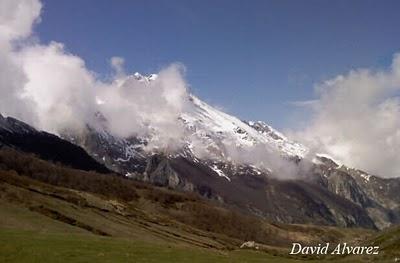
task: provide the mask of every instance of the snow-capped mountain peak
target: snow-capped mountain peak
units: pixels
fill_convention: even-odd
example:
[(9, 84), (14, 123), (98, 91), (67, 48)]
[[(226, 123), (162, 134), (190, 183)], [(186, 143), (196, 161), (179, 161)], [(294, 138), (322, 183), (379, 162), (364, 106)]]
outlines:
[[(98, 154), (99, 161), (105, 162), (112, 166), (124, 166), (123, 173), (134, 172), (129, 168), (128, 161), (137, 157), (142, 159), (144, 155), (151, 155), (158, 152), (175, 156), (182, 156), (196, 160), (206, 161), (212, 163), (214, 168), (216, 163), (230, 163), (236, 165), (250, 165), (265, 171), (274, 171), (273, 164), (278, 158), (289, 159), (302, 159), (308, 151), (306, 147), (289, 139), (264, 122), (258, 121), (243, 121), (208, 104), (192, 94), (187, 93), (185, 105), (175, 119), (166, 120), (179, 129), (179, 135), (174, 137), (172, 141), (164, 140), (166, 135), (163, 126), (154, 126), (150, 123), (143, 123), (144, 129), (149, 132), (139, 135), (134, 135), (128, 138), (120, 138), (107, 129), (107, 119), (98, 117), (100, 123), (101, 131), (93, 127), (92, 132), (98, 131), (101, 144), (114, 149), (113, 154), (104, 160), (100, 158), (105, 154)], [(155, 74), (144, 76), (138, 73), (121, 78), (118, 86), (134, 84), (146, 85), (155, 80), (159, 77)], [(108, 102), (97, 99), (98, 106)], [(100, 152), (108, 152), (106, 148)], [(102, 116), (100, 107), (99, 116)], [(152, 84), (147, 87), (153, 88)]]
[(293, 142), (288, 139), (282, 134), (275, 130), (264, 122), (243, 121), (233, 116), (223, 112), (207, 104), (195, 96), (191, 95), (190, 100), (193, 106), (190, 111), (181, 114), (181, 118), (187, 127), (194, 132), (192, 134), (202, 141), (203, 145), (209, 145), (219, 148), (222, 153), (230, 154), (220, 148), (226, 147), (235, 147), (240, 149), (249, 150), (253, 147), (264, 147), (267, 153), (276, 152), (284, 156), (303, 158), (307, 151), (307, 148), (298, 143)]
[(149, 82), (157, 79), (158, 75), (156, 74), (151, 74), (147, 76), (145, 76), (141, 74), (138, 72), (134, 73), (133, 75), (129, 76), (128, 75), (128, 79), (129, 77), (133, 78), (132, 77), (138, 81), (143, 82)]

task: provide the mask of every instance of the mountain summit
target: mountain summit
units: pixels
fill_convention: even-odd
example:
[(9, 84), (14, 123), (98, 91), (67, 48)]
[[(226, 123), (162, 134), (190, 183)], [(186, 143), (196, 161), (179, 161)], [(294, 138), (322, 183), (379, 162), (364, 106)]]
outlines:
[[(283, 171), (283, 166), (293, 166), (291, 160), (295, 159), (299, 160), (304, 158), (308, 151), (306, 147), (290, 140), (267, 124), (263, 122), (243, 121), (231, 115), (225, 113), (209, 105), (192, 94), (184, 93), (179, 100), (182, 105), (178, 111), (160, 116), (148, 114), (152, 119), (146, 120), (149, 116), (144, 116), (142, 120), (130, 119), (137, 124), (131, 132), (125, 132), (128, 136), (117, 135), (111, 127), (110, 121), (114, 123), (115, 115), (113, 119), (102, 113), (102, 108), (108, 107), (107, 102), (99, 97), (97, 101), (99, 108), (97, 115), (97, 123), (89, 126), (88, 131), (98, 133), (101, 139), (113, 141), (113, 145), (119, 145), (119, 155), (108, 159), (106, 155), (101, 157), (109, 160), (115, 167), (120, 167), (119, 163), (125, 162), (145, 156), (160, 153), (176, 157), (181, 156), (209, 162), (224, 162), (235, 166), (242, 165), (250, 165), (264, 172), (273, 172), (278, 178)], [(124, 89), (124, 92), (129, 92), (133, 89), (156, 89), (154, 84), (158, 79), (158, 75), (154, 74), (147, 76), (136, 73), (118, 79), (117, 88)], [(172, 97), (179, 97), (175, 94), (164, 94), (162, 99), (167, 100)], [(80, 139), (76, 134), (63, 134), (67, 138)], [(133, 173), (135, 169), (128, 168), (119, 171), (125, 173)], [(142, 99), (151, 100), (151, 97), (147, 96)], [(146, 109), (147, 112), (152, 112), (152, 109)], [(148, 102), (151, 106), (154, 102)]]
[[(184, 191), (192, 191), (219, 202), (274, 221), (289, 223), (311, 223), (346, 226), (359, 226), (371, 228), (383, 228), (400, 221), (399, 197), (396, 193), (400, 187), (400, 179), (382, 179), (359, 170), (340, 165), (326, 155), (308, 156), (308, 148), (290, 140), (264, 122), (244, 121), (223, 112), (209, 105), (189, 93), (183, 109), (175, 119), (159, 120), (160, 122), (167, 121), (169, 126), (155, 126), (146, 122), (137, 124), (146, 126), (146, 132), (123, 137), (117, 135), (108, 129), (108, 119), (99, 111), (97, 115), (98, 123), (95, 127), (88, 125), (86, 130), (78, 134), (63, 134), (62, 137), (84, 148), (91, 156), (111, 170), (131, 178)], [(146, 89), (152, 89), (152, 82), (157, 81), (156, 74), (146, 77), (139, 74), (127, 77), (119, 85), (123, 86), (128, 82), (136, 82)], [(162, 129), (168, 127), (172, 129)]]

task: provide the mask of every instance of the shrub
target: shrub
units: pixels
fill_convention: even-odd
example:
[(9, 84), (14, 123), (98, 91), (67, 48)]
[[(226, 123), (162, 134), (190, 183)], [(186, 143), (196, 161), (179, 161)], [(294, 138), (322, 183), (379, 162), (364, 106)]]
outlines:
[(100, 194), (107, 197), (120, 199), (126, 201), (131, 201), (138, 198), (135, 188), (135, 182), (114, 174), (101, 174), (94, 172), (89, 172), (73, 169), (41, 160), (30, 154), (24, 154), (12, 149), (0, 149), (0, 170), (8, 171), (13, 170), (20, 175), (28, 177), (52, 185)]

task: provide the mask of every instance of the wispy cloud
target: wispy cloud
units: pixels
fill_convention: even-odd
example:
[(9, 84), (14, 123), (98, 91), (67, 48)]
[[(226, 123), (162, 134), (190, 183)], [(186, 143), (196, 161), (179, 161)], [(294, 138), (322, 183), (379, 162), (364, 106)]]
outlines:
[(319, 100), (300, 100), (298, 101), (290, 101), (286, 102), (286, 104), (291, 106), (298, 107), (314, 107), (318, 104)]

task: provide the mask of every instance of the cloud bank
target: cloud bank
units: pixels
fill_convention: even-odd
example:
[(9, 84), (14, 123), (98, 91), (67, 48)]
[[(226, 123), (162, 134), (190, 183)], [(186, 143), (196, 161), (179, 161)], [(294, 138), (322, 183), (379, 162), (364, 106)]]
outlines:
[(390, 177), (400, 176), (400, 54), (395, 54), (390, 68), (382, 70), (357, 69), (324, 82), (316, 86), (315, 90), (319, 99), (311, 105), (314, 115), (307, 128), (303, 131), (296, 134), (297, 138), (316, 151), (328, 153), (343, 163), (350, 166), (363, 169), (379, 176)]
[[(150, 134), (154, 135), (148, 147), (169, 149), (180, 147), (185, 131), (181, 124), (176, 121), (181, 113), (190, 108), (188, 89), (184, 77), (184, 67), (176, 63), (160, 71), (157, 78), (150, 79), (139, 75), (130, 75), (125, 72), (123, 58), (113, 57), (110, 61), (110, 67), (113, 71), (112, 79), (108, 81), (101, 80), (87, 68), (84, 61), (79, 57), (66, 51), (62, 43), (53, 42), (43, 45), (33, 34), (33, 27), (39, 22), (42, 5), (39, 0), (1, 0), (0, 5), (0, 112), (4, 115), (15, 117), (31, 124), (39, 129), (60, 134), (66, 130), (82, 131), (87, 124), (96, 126), (99, 121), (95, 119), (99, 110), (108, 121), (106, 128), (114, 134), (121, 137)], [(294, 135), (311, 148), (311, 152), (326, 152), (346, 164), (383, 176), (400, 176), (400, 170), (400, 87), (400, 54), (396, 54), (390, 69), (377, 71), (363, 69), (355, 70), (317, 85), (316, 90), (319, 100), (305, 103), (295, 101), (293, 105), (313, 107), (314, 116), (307, 129)], [(253, 148), (251, 153), (235, 150), (230, 151), (231, 158), (254, 163), (282, 163), (275, 171), (289, 165), (273, 154), (266, 156), (265, 148)], [(245, 156), (261, 156), (256, 161)]]
[[(142, 136), (149, 139), (145, 151), (161, 150), (169, 153), (182, 148), (189, 140), (194, 147), (193, 152), (211, 159), (210, 150), (205, 149), (204, 138), (197, 137), (189, 131), (179, 119), (182, 113), (194, 111), (184, 77), (185, 68), (181, 64), (173, 64), (161, 70), (157, 75), (145, 77), (137, 73), (132, 75), (125, 72), (124, 59), (120, 57), (110, 58), (111, 79), (103, 81), (87, 68), (83, 59), (67, 51), (62, 43), (52, 42), (43, 45), (38, 38), (32, 38), (32, 29), (39, 20), (42, 6), (38, 0), (2, 0), (0, 8), (1, 57), (0, 64), (0, 113), (12, 116), (27, 122), (39, 129), (58, 134), (80, 133), (85, 131), (87, 125), (99, 129), (103, 129), (121, 138), (132, 136)], [(253, 163), (260, 167), (271, 168), (282, 176), (295, 174), (295, 165), (282, 158), (278, 152), (268, 151), (267, 145), (260, 145), (246, 149), (237, 147), (235, 141), (223, 140), (219, 146), (227, 155), (229, 160), (239, 163)], [(108, 121), (102, 122), (102, 117)]]
[(180, 113), (186, 106), (188, 97), (186, 84), (183, 76), (184, 70), (183, 66), (174, 64), (160, 71), (158, 77), (151, 80), (137, 74), (129, 76), (125, 74), (123, 58), (117, 57), (111, 58), (110, 65), (114, 73), (113, 78), (106, 82), (98, 79), (94, 73), (87, 69), (85, 63), (81, 58), (66, 51), (62, 43), (52, 42), (48, 44), (42, 44), (36, 39), (32, 38), (32, 30), (34, 26), (40, 19), (42, 4), (37, 0), (2, 0), (0, 4), (0, 112), (5, 115), (15, 117), (27, 122), (39, 129), (59, 134), (67, 130), (82, 131), (88, 124), (94, 126), (99, 122), (95, 120), (96, 113), (100, 111), (108, 121), (106, 128), (112, 133), (122, 137), (152, 133), (157, 134), (153, 143), (161, 147), (170, 147), (169, 144), (176, 145), (184, 129), (175, 123)]
[(24, 84), (27, 79), (21, 65), (18, 54), (14, 49), (18, 40), (24, 39), (30, 36), (32, 32), (32, 27), (38, 20), (40, 14), (41, 6), (40, 2), (33, 0), (24, 2), (14, 1), (1, 1), (0, 4), (0, 112), (18, 117), (24, 120), (32, 122), (32, 117), (30, 113), (32, 105), (28, 99), (24, 99), (24, 103), (21, 103)]

